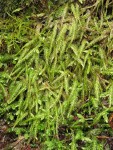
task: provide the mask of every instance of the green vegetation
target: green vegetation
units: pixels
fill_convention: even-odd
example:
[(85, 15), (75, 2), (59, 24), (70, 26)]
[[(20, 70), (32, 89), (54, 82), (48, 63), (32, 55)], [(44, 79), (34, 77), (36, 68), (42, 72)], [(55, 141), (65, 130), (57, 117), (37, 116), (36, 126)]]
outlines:
[(57, 1), (57, 6), (54, 6), (54, 2), (50, 1), (47, 6), (50, 6), (48, 12), (45, 6), (44, 12), (42, 9), (32, 12), (34, 9), (33, 4), (30, 11), (25, 9), (21, 10), (22, 7), (15, 7), (12, 12), (8, 11), (4, 12), (7, 16), (6, 18), (2, 17), (0, 20), (0, 100), (1, 105), (0, 110), (1, 118), (4, 118), (9, 126), (8, 132), (15, 132), (18, 136), (22, 135), (28, 142), (32, 141), (32, 143), (38, 142), (41, 150), (76, 150), (80, 149), (87, 150), (93, 149), (94, 150), (103, 150), (106, 144), (107, 149), (111, 149), (105, 141), (98, 140), (98, 136), (113, 137), (113, 131), (108, 122), (110, 114), (113, 112), (113, 10), (111, 6), (113, 6), (113, 2), (109, 0), (105, 1), (101, 0), (93, 1), (89, 4), (87, 0), (85, 2), (80, 0), (77, 2), (67, 2), (60, 4)]

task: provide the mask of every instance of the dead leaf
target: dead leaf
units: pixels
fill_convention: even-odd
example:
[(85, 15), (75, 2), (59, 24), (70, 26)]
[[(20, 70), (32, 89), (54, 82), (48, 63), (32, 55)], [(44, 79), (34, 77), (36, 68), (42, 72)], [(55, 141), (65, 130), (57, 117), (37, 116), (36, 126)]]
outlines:
[(98, 136), (96, 137), (100, 140), (106, 139), (109, 139), (111, 137), (105, 136)]

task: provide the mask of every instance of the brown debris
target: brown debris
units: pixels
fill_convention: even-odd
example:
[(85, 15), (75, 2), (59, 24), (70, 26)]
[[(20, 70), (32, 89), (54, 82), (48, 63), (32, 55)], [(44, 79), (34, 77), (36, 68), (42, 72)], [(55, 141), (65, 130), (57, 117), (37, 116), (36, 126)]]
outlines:
[(113, 113), (112, 113), (109, 118), (109, 121), (108, 122), (111, 128), (113, 129)]

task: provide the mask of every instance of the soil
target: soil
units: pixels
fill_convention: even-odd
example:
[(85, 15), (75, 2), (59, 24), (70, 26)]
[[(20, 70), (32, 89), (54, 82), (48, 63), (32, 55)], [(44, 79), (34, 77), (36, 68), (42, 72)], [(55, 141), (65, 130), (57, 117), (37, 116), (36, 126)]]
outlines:
[(27, 144), (25, 138), (22, 136), (17, 137), (14, 132), (13, 134), (12, 132), (10, 133), (8, 132), (8, 128), (9, 128), (5, 121), (2, 119), (0, 121), (0, 150), (40, 150), (39, 145), (37, 144), (35, 144), (35, 148), (32, 147), (31, 144)]

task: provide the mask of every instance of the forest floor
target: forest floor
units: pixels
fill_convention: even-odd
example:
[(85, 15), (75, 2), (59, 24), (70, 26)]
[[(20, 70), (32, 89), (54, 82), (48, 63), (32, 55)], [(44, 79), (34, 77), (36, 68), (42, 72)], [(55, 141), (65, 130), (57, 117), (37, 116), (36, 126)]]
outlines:
[(8, 13), (6, 18), (1, 18), (0, 21), (0, 102), (0, 149), (3, 150), (82, 150), (95, 150), (113, 150), (113, 67), (113, 9), (111, 6), (113, 2), (110, 1), (104, 2), (105, 4), (95, 1), (89, 4), (87, 0), (85, 5), (83, 5), (78, 2), (65, 3), (56, 8), (50, 13), (43, 12), (37, 13), (21, 13), (22, 9), (16, 9), (12, 14)]

